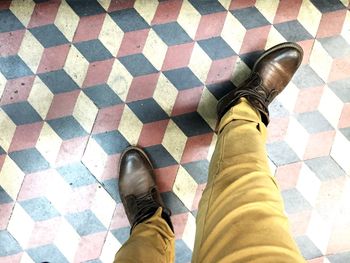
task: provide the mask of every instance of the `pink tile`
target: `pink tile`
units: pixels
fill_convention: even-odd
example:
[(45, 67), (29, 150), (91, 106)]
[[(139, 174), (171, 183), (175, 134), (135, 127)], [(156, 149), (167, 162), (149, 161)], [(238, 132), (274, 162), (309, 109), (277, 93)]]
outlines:
[(271, 25), (266, 25), (268, 26), (264, 26), (248, 30), (245, 36), (239, 53), (242, 54), (248, 53), (256, 51), (264, 50), (266, 44), (267, 38), (271, 28)]
[(52, 0), (50, 1), (41, 3), (36, 5), (33, 12), (30, 20), (27, 28), (31, 28), (45, 25), (54, 23), (61, 1), (62, 0)]
[(239, 9), (248, 7), (253, 6), (254, 6), (254, 5), (256, 1), (257, 0), (234, 0), (236, 1), (231, 1), (231, 3), (229, 7), (229, 10)]
[(5, 154), (1, 155), (0, 156), (0, 171), (2, 167), (4, 162), (7, 155)]
[(88, 186), (83, 186), (75, 188), (72, 189), (72, 192), (67, 203), (67, 206), (65, 210), (66, 213), (75, 213), (90, 209), (93, 201), (95, 197), (95, 194), (97, 190), (98, 184), (96, 183), (97, 184), (86, 185)]
[(274, 22), (275, 24), (293, 20), (297, 19), (302, 2), (302, 0), (297, 0), (293, 1), (280, 1), (279, 4), (274, 20)]
[(92, 134), (95, 134), (110, 131), (115, 130), (118, 128), (123, 112), (124, 108), (124, 104), (118, 104), (120, 105), (110, 106), (112, 107), (103, 108), (99, 110), (92, 130)]
[(74, 162), (78, 162), (81, 160), (89, 138), (89, 136), (82, 136), (84, 137), (79, 137), (63, 141), (56, 159), (56, 166), (61, 166)]
[(336, 131), (325, 131), (327, 132), (323, 132), (314, 134), (310, 134), (309, 140), (304, 153), (304, 160), (315, 158), (323, 156), (327, 156), (331, 153), (330, 152), (334, 139)]
[(155, 122), (149, 123), (144, 124), (139, 138), (138, 145), (142, 147), (153, 146), (151, 145), (161, 144), (162, 140), (163, 140), (164, 134), (168, 124), (169, 120), (163, 120)]
[(184, 232), (188, 217), (188, 214), (190, 213), (183, 213), (181, 214), (172, 215), (171, 217), (171, 220), (174, 228), (175, 236), (176, 239), (182, 239), (182, 236)]
[(57, 70), (62, 69), (65, 63), (68, 53), (70, 49), (70, 45), (68, 44), (64, 44), (66, 45), (61, 45), (48, 48), (45, 48), (40, 61), (37, 71), (37, 73), (41, 73), (53, 71)]
[(305, 89), (301, 89), (299, 92), (295, 106), (294, 111), (296, 113), (300, 113), (307, 112), (316, 111), (320, 102), (324, 90), (324, 86), (320, 86), (316, 87), (312, 87)]
[(0, 49), (0, 57), (4, 57), (12, 55), (16, 55), (19, 50), (21, 44), (24, 36), (25, 30), (17, 30), (10, 32), (0, 33), (0, 44), (1, 42)]
[(201, 199), (203, 192), (206, 187), (207, 184), (206, 183), (204, 184), (199, 184), (197, 188), (195, 196), (193, 202), (191, 211), (192, 210), (197, 210), (198, 208), (199, 203)]
[(149, 33), (149, 29), (144, 29), (142, 30), (134, 31), (125, 33), (121, 44), (118, 52), (117, 57), (121, 57), (133, 54), (143, 53), (142, 52)]
[(311, 52), (312, 49), (315, 41), (315, 39), (311, 39), (309, 40), (299, 41), (298, 43), (302, 48), (304, 52), (302, 64), (308, 64)]
[(126, 102), (136, 101), (137, 100), (146, 99), (152, 97), (153, 94), (157, 84), (160, 73), (153, 73), (155, 74), (151, 74), (135, 77), (134, 77), (130, 86), (126, 100)]
[(323, 13), (322, 16), (318, 29), (318, 31), (316, 37), (319, 38), (329, 37), (338, 35), (341, 33), (342, 29), (345, 19), (346, 13), (347, 13), (345, 9), (343, 10), (339, 10), (332, 12)]
[(179, 15), (182, 4), (182, 0), (171, 0), (167, 1), (160, 1), (155, 14), (151, 23), (151, 25), (168, 23), (176, 21), (178, 16)]
[(110, 1), (110, 6), (109, 4), (108, 12), (112, 12), (114, 11), (126, 9), (131, 8), (133, 8), (135, 0), (129, 0), (127, 1)]
[(296, 186), (299, 176), (300, 170), (301, 170), (302, 162), (297, 162), (295, 163), (289, 164), (277, 167), (276, 173), (275, 176), (276, 181), (281, 191), (284, 190), (288, 189), (293, 188)]
[(296, 237), (299, 236), (305, 235), (307, 233), (308, 225), (309, 227), (309, 222), (311, 218), (312, 210), (308, 210), (310, 211), (304, 211), (297, 213), (293, 214), (289, 214), (288, 217), (291, 229), (292, 235)]
[(203, 88), (204, 87), (195, 87), (197, 88), (193, 88), (179, 91), (171, 114), (173, 116), (196, 111), (202, 94)]
[(0, 2), (0, 10), (2, 10), (9, 9), (9, 8), (11, 4), (11, 0), (4, 0)]
[(105, 13), (96, 15), (88, 16), (84, 16), (80, 18), (78, 26), (75, 32), (73, 42), (77, 42), (86, 41), (90, 40), (97, 39), (102, 28), (103, 23), (106, 15)]
[(44, 122), (38, 122), (34, 123), (17, 126), (16, 129), (15, 133), (12, 139), (11, 146), (10, 144), (9, 152), (17, 151), (21, 150), (35, 147), (42, 128)]
[(12, 203), (0, 204), (0, 215), (1, 213), (0, 220), (0, 230), (2, 230), (6, 229), (12, 213), (13, 209), (13, 208), (15, 204), (14, 202), (10, 202)]
[(190, 42), (192, 43), (187, 43), (179, 45), (169, 46), (163, 63), (162, 70), (164, 71), (172, 69), (180, 68), (188, 66), (191, 56), (194, 45), (194, 42)]
[(228, 12), (221, 12), (217, 13), (214, 13), (202, 16), (196, 33), (195, 40), (207, 39), (213, 37), (220, 36), (221, 33), (224, 25), (227, 13)]
[(210, 133), (208, 134), (201, 135), (190, 137), (188, 138), (186, 144), (184, 151), (182, 156), (181, 163), (185, 163), (206, 159), (208, 155), (209, 147), (212, 140), (213, 134), (214, 133)]
[(1, 263), (8, 263), (21, 262), (21, 259), (23, 255), (23, 252), (21, 252), (19, 253), (7, 256), (1, 257)]
[(118, 203), (116, 206), (116, 208), (111, 222), (110, 229), (116, 229), (129, 226), (130, 225), (127, 217), (122, 203)]
[(180, 165), (173, 165), (167, 167), (155, 169), (155, 173), (157, 186), (160, 192), (165, 192), (172, 191), (173, 184), (174, 184), (179, 166)]
[(288, 127), (289, 122), (289, 118), (271, 118), (270, 122), (268, 126), (268, 134), (267, 143), (271, 143), (276, 141), (280, 141), (283, 140), (286, 135)]
[[(312, 260), (307, 260), (308, 263), (324, 263), (325, 257), (317, 257), (319, 258), (310, 259)], [(329, 262), (328, 260), (327, 262)]]
[(106, 162), (104, 166), (104, 169), (101, 176), (101, 180), (116, 179), (119, 177), (118, 172), (118, 165), (120, 158), (120, 154), (114, 154), (112, 155), (108, 155)]
[(349, 56), (335, 59), (333, 61), (331, 71), (329, 76), (328, 79), (329, 82), (339, 80), (348, 78), (350, 75), (350, 54)]
[(28, 76), (24, 77), (7, 80), (7, 82), (0, 101), (0, 105), (3, 105), (18, 102), (26, 101), (31, 91), (35, 76)]
[(77, 99), (81, 91), (82, 90), (74, 90), (70, 92), (61, 93), (54, 95), (50, 108), (46, 117), (47, 121), (48, 120), (59, 118), (66, 116), (72, 115)]
[(345, 128), (350, 127), (350, 103), (345, 103), (342, 111), (340, 119), (338, 124), (338, 128)]
[(103, 231), (105, 232), (96, 233), (85, 236), (82, 237), (80, 241), (78, 249), (75, 256), (74, 262), (83, 262), (95, 259), (98, 259), (102, 251), (103, 245), (105, 241), (105, 239), (107, 235), (107, 231)]
[(106, 60), (93, 62), (89, 64), (88, 70), (83, 84), (82, 86), (83, 88), (88, 87), (95, 86), (97, 85), (106, 83), (110, 74), (114, 62), (114, 58)]
[(212, 63), (207, 77), (206, 84), (210, 84), (217, 83), (225, 81), (230, 80), (232, 75), (235, 62), (236, 62), (237, 56), (233, 56), (231, 57), (230, 57), (218, 60), (214, 60)]

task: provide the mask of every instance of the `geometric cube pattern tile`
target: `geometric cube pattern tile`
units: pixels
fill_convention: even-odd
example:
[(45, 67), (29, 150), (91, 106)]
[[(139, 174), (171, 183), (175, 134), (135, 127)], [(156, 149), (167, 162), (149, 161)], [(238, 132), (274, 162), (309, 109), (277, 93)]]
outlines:
[(255, 59), (264, 50), (283, 41), (296, 41), (303, 47), (305, 54), (301, 67), (282, 95), (270, 106), (271, 116), (267, 146), (271, 167), (279, 185), (294, 238), (308, 262), (350, 262), (350, 256), (350, 30), (350, 6), (348, 0), (319, 1), (232, 1), (228, 0), (210, 1), (100, 1), (46, 0), (10, 1), (0, 1), (0, 262), (112, 262), (115, 253), (127, 239), (130, 228), (118, 194), (117, 164), (122, 150), (129, 145), (142, 145), (154, 163), (157, 181), (165, 201), (173, 212), (172, 218), (176, 235), (176, 263), (189, 262), (192, 254), (198, 201), (206, 184), (209, 161), (216, 141), (215, 128), (215, 104), (220, 97), (246, 78)]

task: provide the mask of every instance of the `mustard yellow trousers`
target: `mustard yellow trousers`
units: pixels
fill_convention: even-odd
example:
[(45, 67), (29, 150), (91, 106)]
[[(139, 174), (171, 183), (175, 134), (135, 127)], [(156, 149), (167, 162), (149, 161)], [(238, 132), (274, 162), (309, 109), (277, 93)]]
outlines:
[[(269, 168), (265, 146), (266, 136), (266, 127), (261, 121), (260, 115), (243, 97), (238, 104), (230, 109), (221, 120), (219, 126), (217, 144), (210, 165), (207, 185), (200, 202), (197, 217), (197, 227), (192, 262), (206, 262), (210, 263), (229, 262), (266, 262), (270, 263), (283, 262), (305, 262), (298, 249), (291, 235), (287, 218), (284, 213), (283, 202), (278, 188)], [(135, 227), (129, 239), (116, 254), (115, 261), (119, 263), (144, 262), (173, 262), (175, 253), (174, 248), (174, 235), (165, 220), (161, 218), (161, 209), (160, 207), (153, 217)]]

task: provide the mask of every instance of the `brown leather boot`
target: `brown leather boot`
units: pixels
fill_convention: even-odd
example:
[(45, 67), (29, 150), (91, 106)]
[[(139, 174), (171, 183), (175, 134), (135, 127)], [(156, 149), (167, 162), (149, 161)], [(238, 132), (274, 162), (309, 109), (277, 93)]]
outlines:
[(140, 148), (134, 147), (129, 147), (122, 153), (119, 165), (119, 192), (123, 205), (131, 226), (131, 231), (138, 224), (148, 219), (153, 216), (159, 207), (163, 208), (162, 216), (173, 231), (173, 227), (170, 218), (171, 213), (169, 209), (166, 208), (162, 200), (156, 185), (155, 178), (152, 165), (148, 157)]
[(218, 103), (217, 110), (219, 121), (227, 111), (237, 103), (241, 97), (245, 97), (254, 108), (260, 112), (262, 120), (267, 127), (269, 120), (268, 106), (273, 100), (287, 85), (302, 62), (303, 54), (302, 48), (296, 43), (287, 42), (275, 46), (267, 50), (258, 58), (253, 67), (250, 77), (238, 88), (236, 88), (223, 97)]

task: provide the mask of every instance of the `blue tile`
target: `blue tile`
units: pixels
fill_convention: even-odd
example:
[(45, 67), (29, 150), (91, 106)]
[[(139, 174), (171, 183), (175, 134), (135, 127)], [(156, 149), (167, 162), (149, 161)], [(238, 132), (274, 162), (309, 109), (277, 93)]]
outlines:
[(346, 174), (344, 170), (334, 161), (332, 157), (328, 156), (324, 156), (324, 157), (315, 158), (313, 159), (305, 160), (306, 165), (310, 168), (321, 181), (325, 181), (335, 179), (342, 176), (346, 176)]
[(177, 45), (185, 43), (192, 42), (193, 41), (183, 29), (177, 22), (170, 22), (172, 23), (160, 24), (154, 25), (153, 28), (154, 30), (159, 36), (168, 46)]
[(106, 132), (98, 134), (96, 134), (92, 136), (95, 141), (99, 144), (108, 155), (117, 154), (115, 153), (120, 153), (126, 148), (129, 146), (129, 143), (119, 131), (109, 131), (111, 132)]
[(2, 187), (0, 184), (0, 204), (9, 203), (14, 201), (12, 199)]
[(95, 0), (66, 0), (67, 2), (74, 11), (79, 17), (86, 16), (90, 16), (104, 13), (106, 12), (102, 6)]
[(330, 262), (331, 263), (346, 263), (350, 262), (350, 251), (346, 251), (348, 252), (343, 252), (330, 255), (327, 256), (327, 257)]
[(127, 103), (130, 108), (140, 120), (144, 123), (148, 123), (157, 121), (167, 119), (168, 117), (167, 113), (163, 110), (153, 98), (142, 100)]
[(147, 154), (151, 160), (154, 167), (155, 168), (167, 167), (168, 166), (177, 164), (176, 160), (175, 160), (163, 146), (164, 145), (158, 144), (160, 145), (155, 145), (144, 148), (144, 150)]
[(0, 145), (0, 155), (6, 154), (6, 152)]
[(50, 166), (48, 162), (46, 160), (36, 148), (29, 148), (31, 149), (27, 149), (13, 152), (9, 153), (10, 158), (14, 161), (23, 172), (27, 173), (31, 173), (39, 171), (48, 169)]
[(313, 111), (315, 112), (307, 112), (299, 114), (296, 117), (298, 121), (310, 134), (334, 130), (332, 126), (322, 114), (318, 111)]
[(341, 1), (337, 0), (311, 0), (311, 1), (316, 8), (322, 13), (330, 12), (339, 10), (346, 9), (346, 8), (342, 3)]
[(33, 73), (31, 70), (25, 63), (18, 55), (14, 55), (16, 56), (0, 57), (0, 72), (4, 75), (6, 79), (13, 79), (31, 75), (33, 75)]
[(344, 79), (328, 83), (328, 85), (331, 89), (338, 97), (338, 98), (343, 101), (341, 102), (348, 103), (350, 102), (350, 88), (349, 90), (350, 84), (350, 78), (346, 78), (348, 79)]
[(285, 211), (289, 214), (294, 214), (299, 212), (309, 210), (313, 208), (310, 204), (296, 188), (292, 188), (292, 189), (283, 190), (281, 193), (282, 197), (284, 201), (284, 205)]
[(221, 99), (222, 97), (228, 93), (236, 88), (234, 84), (230, 81), (229, 80), (227, 81), (223, 81), (225, 82), (211, 84), (206, 86), (208, 90), (212, 93), (217, 100)]
[(170, 209), (173, 215), (178, 214), (189, 212), (189, 211), (184, 205), (178, 197), (172, 192), (165, 192), (161, 193), (162, 200), (163, 200), (167, 208), (168, 207)]
[(339, 58), (346, 57), (350, 55), (350, 45), (342, 36), (338, 35), (339, 36), (335, 36), (323, 38), (318, 39), (322, 45), (325, 50), (326, 50), (328, 54), (332, 56), (332, 58)]
[(74, 213), (67, 214), (65, 217), (67, 220), (74, 228), (80, 236), (83, 236), (99, 232), (105, 231), (107, 230), (105, 227), (98, 219), (91, 210), (85, 210), (85, 211)]
[(339, 130), (350, 142), (350, 127), (346, 128), (340, 128)]
[(45, 48), (47, 48), (60, 45), (65, 44), (69, 42), (60, 30), (53, 24), (48, 24), (50, 25), (46, 25), (29, 29), (29, 30), (38, 40)]
[(26, 28), (23, 25), (17, 18), (9, 9), (4, 9), (6, 10), (0, 10), (0, 33), (13, 31)]
[(132, 8), (128, 9), (125, 9), (116, 11), (109, 14), (111, 17), (116, 23), (124, 32), (128, 32), (133, 31), (149, 28), (150, 26), (136, 10)]
[(192, 254), (192, 252), (184, 242), (182, 239), (179, 239), (175, 241), (175, 263), (178, 263), (191, 262)]
[(108, 180), (104, 180), (102, 184), (105, 189), (111, 196), (115, 201), (116, 203), (120, 203), (121, 201), (119, 193), (119, 191), (118, 186), (119, 188), (118, 180), (116, 179), (110, 179)]
[(84, 89), (85, 94), (91, 99), (98, 108), (102, 108), (111, 106), (119, 104), (123, 102), (115, 92), (106, 84), (102, 84), (100, 85), (99, 85), (87, 88)]
[(93, 39), (95, 40), (91, 40), (77, 43), (74, 44), (76, 47), (89, 62), (92, 62), (106, 60), (112, 58), (113, 58), (112, 54), (108, 51), (104, 45), (97, 39)]
[(53, 71), (46, 73), (38, 74), (39, 77), (54, 94), (66, 92), (74, 90), (79, 89), (79, 87), (69, 75), (62, 69), (61, 70)]
[(119, 58), (120, 61), (130, 73), (133, 77), (142, 76), (140, 75), (145, 75), (158, 72), (156, 68), (151, 64), (143, 54), (133, 54), (135, 55), (131, 55)]
[(193, 73), (190, 69), (186, 67), (187, 68), (172, 69), (174, 70), (164, 71), (163, 73), (175, 87), (179, 90), (189, 89), (190, 88), (202, 86), (203, 84)]
[(213, 131), (203, 118), (196, 112), (190, 112), (192, 113), (187, 113), (182, 115), (174, 116), (172, 118), (173, 120), (177, 125), (184, 133), (187, 137), (195, 136), (208, 133), (213, 132)]
[(73, 116), (66, 116), (68, 117), (57, 118), (59, 119), (48, 120), (47, 122), (51, 127), (63, 140), (67, 140), (78, 137), (84, 136), (88, 134), (79, 123)]
[(120, 243), (123, 244), (127, 241), (130, 235), (130, 227), (128, 226), (129, 227), (125, 227), (113, 230), (111, 232)]
[(324, 82), (312, 68), (308, 65), (301, 65), (293, 77), (292, 82), (299, 88), (304, 88), (313, 87), (317, 86), (324, 85)]
[(271, 104), (269, 106), (270, 118), (278, 118), (289, 117), (290, 114), (288, 110), (277, 100), (273, 100)]
[(57, 170), (62, 176), (69, 185), (74, 188), (77, 187), (93, 184), (97, 182), (96, 178), (92, 175), (88, 169), (80, 162), (76, 162), (78, 163), (71, 163), (65, 166), (64, 166), (57, 168)]
[(292, 42), (296, 42), (311, 39), (313, 39), (313, 37), (297, 20), (293, 20), (293, 21), (284, 22), (279, 24), (275, 24), (274, 26), (281, 35), (288, 41)]
[(34, 221), (41, 221), (60, 216), (59, 212), (55, 209), (46, 197), (37, 197), (39, 198), (35, 198), (22, 201), (19, 202), (20, 204), (27, 213), (31, 216)]
[(193, 162), (184, 164), (181, 165), (185, 168), (185, 169), (192, 177), (197, 183), (198, 184), (203, 184), (207, 182), (208, 176), (209, 164), (208, 160), (201, 160)]
[(247, 30), (263, 26), (270, 25), (270, 24), (267, 19), (263, 16), (255, 6), (251, 7), (239, 9), (238, 9), (231, 11), (232, 13), (240, 22)]
[(251, 52), (243, 54), (240, 55), (240, 57), (247, 66), (251, 69), (252, 69), (254, 64), (259, 57), (260, 57), (263, 52), (263, 50), (259, 50), (257, 51)]
[(205, 15), (213, 13), (221, 12), (225, 12), (226, 10), (220, 3), (219, 1), (207, 0), (199, 0), (201, 1), (195, 0), (190, 0), (190, 2), (201, 15)]
[(85, 261), (85, 263), (104, 263), (99, 259), (93, 259), (91, 260)]
[(278, 142), (276, 142), (268, 144), (267, 145), (267, 149), (268, 155), (272, 161), (275, 165), (279, 166), (300, 161), (300, 160), (296, 154), (290, 147), (286, 142), (282, 141)]
[(0, 230), (0, 256), (3, 257), (11, 255), (16, 254), (22, 251), (22, 249), (18, 243), (7, 230)]
[(47, 245), (46, 245), (29, 249), (27, 250), (26, 251), (31, 258), (32, 258), (34, 262), (39, 263), (49, 262), (62, 263), (69, 263), (69, 262), (62, 253), (55, 245), (51, 244)]
[(22, 102), (20, 102), (9, 104), (2, 106), (2, 108), (11, 119), (16, 125), (20, 125), (32, 123), (42, 121), (42, 119), (40, 116), (30, 104), (26, 101)]
[(316, 246), (307, 236), (299, 236), (295, 238), (295, 240), (299, 248), (301, 253), (306, 260), (308, 260), (316, 258), (323, 256), (322, 252)]
[(215, 37), (207, 39), (198, 41), (199, 46), (208, 54), (208, 56), (213, 60), (217, 60), (236, 55), (236, 54), (230, 46), (220, 37)]

